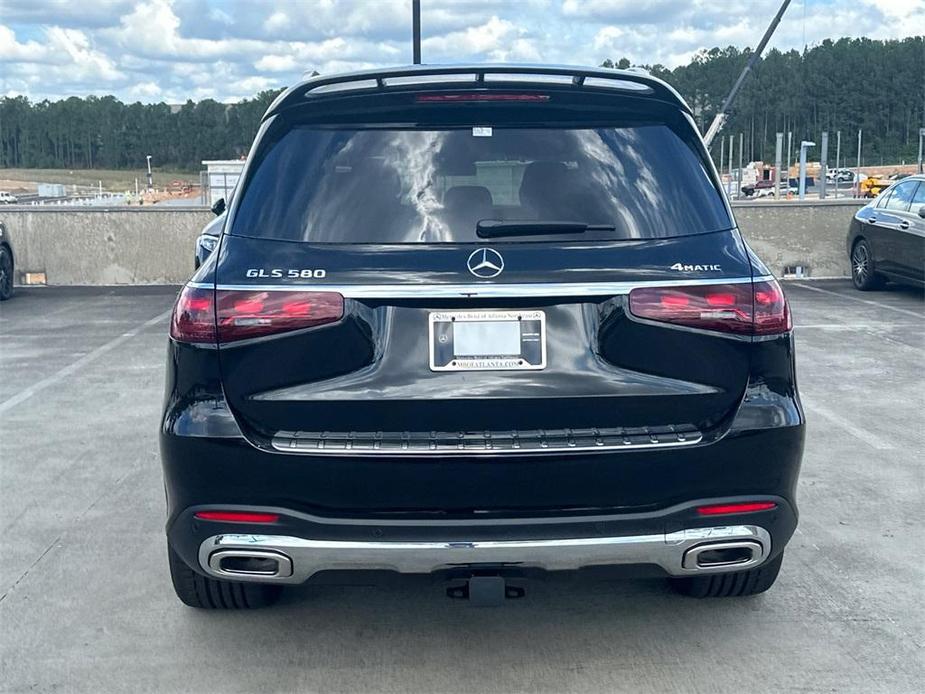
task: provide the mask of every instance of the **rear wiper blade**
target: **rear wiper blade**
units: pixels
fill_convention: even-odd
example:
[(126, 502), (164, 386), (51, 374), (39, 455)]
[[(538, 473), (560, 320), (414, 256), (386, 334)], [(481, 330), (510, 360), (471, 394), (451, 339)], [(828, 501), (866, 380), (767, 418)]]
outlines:
[(616, 226), (604, 224), (591, 224), (583, 222), (565, 221), (524, 221), (480, 220), (477, 224), (477, 235), (481, 238), (493, 238), (511, 236), (567, 234), (577, 234), (589, 231), (614, 231)]

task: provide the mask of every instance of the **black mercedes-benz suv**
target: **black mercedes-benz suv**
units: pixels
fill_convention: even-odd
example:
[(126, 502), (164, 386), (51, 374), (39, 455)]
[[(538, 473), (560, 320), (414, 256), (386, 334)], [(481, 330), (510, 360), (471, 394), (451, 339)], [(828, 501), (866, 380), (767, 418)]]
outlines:
[(384, 570), (442, 575), (457, 583), (451, 594), (491, 602), (522, 589), (514, 582), (547, 571), (599, 567), (664, 576), (690, 596), (759, 594), (773, 584), (797, 520), (795, 490), (804, 438), (804, 418), (796, 390), (790, 314), (782, 288), (742, 240), (686, 103), (665, 83), (638, 72), (557, 67), (473, 65), (395, 69), (309, 79), (281, 94), (263, 119), (216, 250), (178, 295), (170, 329), (166, 395), (160, 437), (168, 504), (167, 532), (172, 580), (182, 602), (197, 607), (252, 607), (273, 601), (282, 586), (318, 579), (329, 571)]

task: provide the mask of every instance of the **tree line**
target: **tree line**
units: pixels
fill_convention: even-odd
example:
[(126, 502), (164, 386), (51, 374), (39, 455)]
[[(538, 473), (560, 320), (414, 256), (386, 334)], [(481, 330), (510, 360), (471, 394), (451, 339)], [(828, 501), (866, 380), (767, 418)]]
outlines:
[[(842, 131), (842, 155), (855, 158), (857, 129), (864, 129), (863, 165), (915, 160), (919, 128), (925, 127), (925, 36), (900, 40), (830, 39), (803, 52), (770, 50), (759, 62), (740, 93), (723, 135), (744, 136), (744, 160), (774, 160), (775, 132), (792, 132), (796, 148), (801, 139), (816, 140), (824, 129), (830, 132), (830, 161), (834, 163), (835, 132)], [(246, 153), (264, 112), (280, 90), (260, 92), (255, 98), (228, 105), (209, 99), (180, 105), (124, 103), (112, 96), (32, 102), (24, 96), (0, 98), (0, 168), (140, 168), (149, 154), (160, 167), (196, 171), (204, 159), (236, 158)], [(701, 51), (690, 63), (670, 70), (659, 64), (640, 66), (673, 85), (689, 102), (702, 133), (706, 130), (751, 52), (729, 47)], [(607, 67), (631, 67), (630, 60), (603, 61)], [(713, 146), (714, 157), (719, 158), (719, 142)]]
[[(737, 166), (739, 134), (743, 134), (744, 161), (758, 160), (773, 163), (775, 152), (775, 133), (780, 132), (792, 132), (794, 152), (802, 139), (819, 143), (822, 131), (829, 131), (829, 166), (834, 165), (837, 131), (842, 133), (842, 156), (856, 162), (858, 129), (863, 130), (862, 166), (916, 161), (920, 128), (925, 127), (925, 36), (896, 40), (847, 39), (827, 40), (803, 52), (771, 50), (760, 59), (739, 93), (721, 136), (734, 135)], [(676, 88), (690, 104), (701, 132), (705, 132), (752, 52), (729, 47), (700, 52), (690, 63), (671, 70), (659, 65), (640, 65)], [(604, 61), (603, 66), (630, 68), (631, 62), (625, 59)], [(718, 137), (711, 152), (718, 163), (720, 144)], [(818, 146), (813, 152), (818, 157)]]
[(22, 96), (0, 98), (0, 167), (19, 168), (58, 168), (103, 169), (144, 168), (147, 154), (158, 167), (194, 171), (200, 169), (202, 160), (236, 158), (247, 152), (261, 118), (280, 90), (262, 92), (255, 97), (233, 104), (223, 104), (211, 99), (174, 106), (164, 104), (125, 104), (112, 96), (79, 98), (75, 97), (53, 102), (46, 100), (34, 103)]

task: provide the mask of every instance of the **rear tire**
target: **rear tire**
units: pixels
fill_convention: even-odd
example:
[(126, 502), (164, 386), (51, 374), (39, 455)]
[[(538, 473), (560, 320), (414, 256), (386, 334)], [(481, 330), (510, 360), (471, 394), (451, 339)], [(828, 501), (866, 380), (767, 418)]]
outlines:
[(281, 592), (281, 586), (255, 583), (218, 580), (206, 577), (194, 571), (176, 554), (172, 548), (168, 547), (168, 558), (171, 577), (176, 594), (183, 603), (191, 607), (205, 609), (247, 609), (265, 607), (277, 602)]
[(881, 276), (877, 275), (871, 248), (867, 240), (862, 238), (856, 242), (852, 249), (850, 261), (852, 278), (855, 287), (861, 291), (868, 291), (877, 289), (883, 286), (883, 280)]
[(750, 570), (738, 572), (713, 574), (670, 579), (673, 588), (681, 594), (696, 598), (719, 597), (736, 597), (760, 594), (770, 588), (776, 580), (782, 564), (783, 552), (777, 558), (758, 567)]
[(12, 255), (9, 249), (4, 245), (0, 245), (0, 301), (4, 301), (12, 297), (13, 291), (13, 282), (14, 268)]

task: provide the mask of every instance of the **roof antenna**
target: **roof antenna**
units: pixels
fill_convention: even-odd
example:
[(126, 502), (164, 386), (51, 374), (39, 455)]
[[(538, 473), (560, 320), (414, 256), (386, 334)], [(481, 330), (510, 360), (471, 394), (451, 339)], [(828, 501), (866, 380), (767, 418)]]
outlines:
[(760, 57), (766, 45), (773, 34), (791, 0), (783, 0), (781, 5), (754, 52), (753, 52), (724, 102), (720, 110), (716, 115), (704, 137), (704, 144), (708, 150), (714, 139), (726, 122), (731, 106), (745, 79)]
[(421, 9), (420, 4), (420, 0), (412, 0), (412, 19), (413, 65), (421, 64), (421, 36), (420, 13)]

